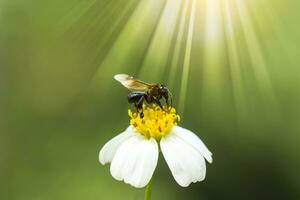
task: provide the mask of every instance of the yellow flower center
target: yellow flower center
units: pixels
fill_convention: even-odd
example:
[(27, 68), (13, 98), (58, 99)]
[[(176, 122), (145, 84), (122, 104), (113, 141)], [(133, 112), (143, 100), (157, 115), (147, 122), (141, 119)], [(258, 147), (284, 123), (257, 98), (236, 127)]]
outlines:
[(175, 108), (171, 107), (161, 109), (158, 105), (154, 104), (151, 106), (146, 107), (148, 106), (143, 105), (143, 109), (141, 111), (133, 113), (129, 108), (128, 113), (128, 114), (130, 118), (130, 124), (134, 126), (137, 131), (143, 135), (148, 138), (154, 138), (159, 141), (162, 137), (168, 134), (174, 125), (177, 125), (177, 122), (180, 121), (180, 116), (176, 114), (176, 112)]

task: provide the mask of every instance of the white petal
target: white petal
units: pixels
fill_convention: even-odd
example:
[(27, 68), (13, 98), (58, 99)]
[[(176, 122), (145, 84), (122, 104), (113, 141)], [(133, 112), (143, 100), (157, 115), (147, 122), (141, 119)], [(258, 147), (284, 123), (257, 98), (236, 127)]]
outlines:
[(134, 135), (134, 130), (132, 126), (129, 126), (125, 131), (118, 135), (113, 138), (104, 145), (100, 151), (99, 155), (99, 159), (100, 163), (104, 165), (104, 164), (109, 163), (111, 162), (119, 146), (127, 139)]
[(181, 127), (179, 126), (174, 126), (172, 130), (173, 134), (177, 135), (179, 137), (189, 144), (191, 145), (201, 153), (209, 163), (212, 163), (212, 154), (205, 145), (199, 137), (195, 134), (189, 130)]
[(120, 180), (124, 180), (124, 182), (129, 184), (135, 187), (140, 188), (146, 186), (150, 180), (153, 174), (157, 164), (158, 156), (158, 145), (154, 138), (148, 139), (139, 134), (137, 134), (125, 141), (118, 149), (112, 161), (110, 169), (112, 175), (115, 179)]
[(205, 160), (201, 153), (192, 146), (184, 141), (178, 135), (171, 133), (170, 134), (162, 138), (160, 142), (161, 149), (165, 159), (176, 181), (179, 185), (183, 187), (187, 187), (190, 183), (204, 180), (206, 172)]

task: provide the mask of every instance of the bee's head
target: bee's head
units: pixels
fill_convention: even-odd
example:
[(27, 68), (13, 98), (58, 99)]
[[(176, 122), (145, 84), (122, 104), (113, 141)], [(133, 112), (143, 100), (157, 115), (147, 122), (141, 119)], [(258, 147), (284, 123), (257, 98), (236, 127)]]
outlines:
[(165, 97), (167, 104), (170, 105), (172, 104), (172, 96), (168, 88), (164, 84), (160, 84), (159, 87), (159, 92), (161, 95), (161, 96)]
[(159, 90), (160, 94), (165, 95), (163, 94), (168, 93), (168, 89), (164, 84), (160, 84), (159, 86)]

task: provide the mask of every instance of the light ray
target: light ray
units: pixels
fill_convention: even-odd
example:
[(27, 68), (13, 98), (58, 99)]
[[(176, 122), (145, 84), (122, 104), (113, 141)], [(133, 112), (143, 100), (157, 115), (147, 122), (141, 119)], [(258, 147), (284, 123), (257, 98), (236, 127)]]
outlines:
[[(212, 109), (216, 112), (221, 107), (219, 99), (222, 98), (222, 94), (224, 93), (224, 88), (223, 81), (225, 77), (222, 73), (224, 70), (223, 54), (222, 50), (223, 46), (223, 33), (220, 12), (220, 4), (219, 0), (207, 0), (206, 3), (205, 24), (204, 25), (205, 30), (204, 37), (203, 67), (203, 76), (202, 85), (203, 83), (202, 92), (203, 106), (208, 107), (205, 105), (211, 104), (212, 101), (214, 105)], [(213, 114), (212, 110), (208, 111)]]
[[(134, 11), (132, 15), (121, 32), (119, 36), (106, 56), (103, 62), (95, 74), (91, 83), (91, 88), (96, 91), (99, 91), (100, 88), (104, 90), (108, 88), (104, 83), (108, 84), (112, 81), (110, 77), (117, 73), (129, 73), (134, 70), (133, 66), (138, 66), (141, 62), (143, 58), (144, 52), (148, 45), (151, 40), (153, 29), (154, 31), (157, 24), (157, 20), (159, 19), (162, 9), (165, 5), (163, 1), (159, 0), (142, 0)], [(111, 81), (106, 81), (108, 75)]]
[[(264, 22), (261, 26), (265, 27), (267, 23), (269, 29), (271, 29), (270, 33), (274, 34), (276, 38), (276, 42), (277, 40), (281, 46), (282, 53), (284, 53), (284, 57), (288, 57), (290, 62), (292, 62), (295, 60), (293, 59), (295, 55), (293, 55), (289, 52), (297, 52), (298, 46), (293, 44), (290, 37), (286, 37), (287, 33), (283, 30), (286, 30), (286, 27), (282, 20), (279, 16), (280, 16), (276, 11), (273, 4), (267, 3), (266, 1), (262, 1), (260, 2), (263, 8), (265, 17), (262, 19), (261, 18), (257, 19), (258, 23), (262, 21), (263, 21)], [(294, 48), (292, 51), (290, 50)], [(262, 20), (266, 20), (267, 21), (264, 21)]]
[(188, 30), (187, 40), (185, 53), (184, 58), (183, 69), (181, 83), (180, 93), (179, 98), (179, 102), (178, 109), (179, 113), (183, 116), (185, 105), (186, 98), (187, 94), (187, 88), (188, 80), (190, 65), (191, 54), (193, 37), (194, 26), (196, 13), (196, 4), (197, 0), (192, 0), (191, 14), (190, 17), (189, 21)]
[(245, 38), (247, 47), (249, 52), (249, 55), (251, 59), (253, 69), (256, 81), (258, 85), (258, 89), (260, 90), (260, 94), (261, 96), (266, 98), (266, 100), (270, 103), (275, 103), (275, 98), (266, 65), (262, 51), (259, 43), (253, 26), (247, 9), (243, 1), (237, 0), (235, 0), (236, 4), (239, 17), (240, 17), (242, 29), (244, 33)]
[(179, 23), (178, 34), (175, 43), (174, 51), (173, 56), (171, 63), (170, 71), (169, 75), (168, 84), (169, 87), (172, 91), (177, 71), (180, 55), (182, 43), (184, 38), (184, 34), (186, 21), (188, 14), (188, 8), (190, 1), (191, 0), (185, 0), (183, 7), (182, 16)]
[(236, 42), (236, 33), (234, 27), (232, 16), (233, 11), (231, 8), (232, 4), (231, 6), (230, 0), (225, 0), (224, 3), (223, 10), (224, 8), (224, 19), (225, 23), (224, 24), (226, 40), (227, 40), (227, 47), (231, 77), (232, 85), (234, 100), (234, 104), (236, 108), (237, 115), (237, 119), (241, 124), (241, 120), (243, 116), (245, 116), (246, 109), (245, 106), (245, 97), (243, 91), (243, 86), (241, 70), (241, 65), (239, 57), (238, 48)]
[(161, 17), (150, 45), (143, 65), (139, 73), (138, 77), (145, 77), (153, 81), (157, 81), (161, 80), (162, 76), (164, 75), (164, 71), (166, 67), (167, 62), (173, 36), (175, 31), (177, 19), (179, 14), (182, 3), (182, 0), (167, 0), (166, 5)]
[[(69, 30), (71, 26), (78, 22), (81, 17), (88, 12), (91, 7), (95, 5), (96, 1), (97, 0), (91, 0), (87, 1), (79, 1), (79, 3), (75, 4), (65, 15), (65, 16), (60, 19), (58, 23), (58, 27), (60, 27), (60, 31), (56, 31), (58, 32), (57, 34), (58, 36), (63, 34), (68, 30)], [(107, 4), (103, 6), (107, 6), (109, 4)]]
[(219, 44), (221, 34), (220, 34), (222, 30), (221, 29), (222, 25), (221, 27), (220, 12), (220, 4), (219, 0), (206, 0), (206, 10), (205, 33), (205, 39), (206, 43), (213, 46), (214, 47), (218, 46)]

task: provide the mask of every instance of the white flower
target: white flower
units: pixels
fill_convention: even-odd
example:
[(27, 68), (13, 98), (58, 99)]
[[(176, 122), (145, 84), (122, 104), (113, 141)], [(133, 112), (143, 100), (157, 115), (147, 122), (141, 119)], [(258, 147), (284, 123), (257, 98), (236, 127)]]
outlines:
[(136, 113), (133, 114), (129, 111), (131, 125), (123, 132), (112, 139), (104, 145), (99, 154), (99, 160), (101, 164), (111, 163), (110, 170), (111, 174), (115, 179), (126, 183), (138, 188), (145, 187), (151, 179), (157, 164), (159, 153), (158, 143), (159, 143), (162, 153), (177, 183), (182, 187), (186, 187), (193, 183), (204, 180), (206, 173), (206, 169), (205, 158), (210, 164), (212, 161), (212, 154), (198, 136), (188, 130), (176, 125), (179, 117), (173, 107), (168, 113), (160, 109), (156, 105), (152, 108), (147, 108), (143, 111), (145, 116), (142, 118)]

